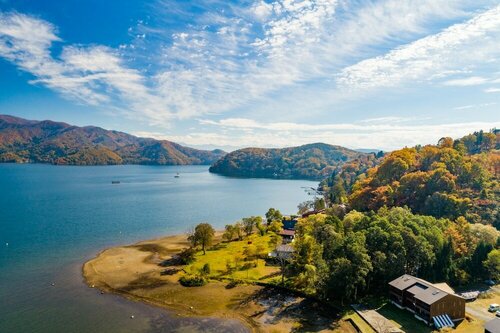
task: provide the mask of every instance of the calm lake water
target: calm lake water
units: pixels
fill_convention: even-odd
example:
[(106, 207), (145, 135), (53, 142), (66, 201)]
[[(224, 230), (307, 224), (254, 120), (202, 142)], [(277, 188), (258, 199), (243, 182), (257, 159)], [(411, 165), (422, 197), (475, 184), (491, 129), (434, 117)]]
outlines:
[[(129, 301), (117, 296), (103, 295), (85, 285), (81, 276), (81, 265), (106, 247), (182, 232), (200, 222), (209, 222), (218, 229), (245, 216), (264, 214), (269, 207), (275, 207), (286, 213), (294, 213), (299, 202), (309, 199), (303, 187), (316, 187), (316, 182), (304, 181), (231, 178), (210, 174), (207, 166), (130, 166), (62, 167), (43, 165), (24, 165), (0, 164), (0, 333), (33, 332), (246, 332), (245, 328), (237, 321), (224, 321), (210, 318), (200, 319), (178, 318), (175, 313)], [(121, 180), (120, 184), (112, 185), (111, 180)], [(180, 178), (173, 177), (179, 171)]]

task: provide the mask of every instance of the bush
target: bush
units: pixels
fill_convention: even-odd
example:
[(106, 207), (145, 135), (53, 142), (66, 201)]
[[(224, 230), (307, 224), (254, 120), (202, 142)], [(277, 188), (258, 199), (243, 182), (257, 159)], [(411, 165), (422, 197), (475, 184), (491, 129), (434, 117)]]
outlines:
[(202, 276), (198, 275), (185, 275), (180, 278), (179, 281), (182, 286), (189, 287), (203, 286), (208, 283), (207, 279)]
[(184, 250), (178, 254), (179, 263), (183, 265), (186, 265), (191, 263), (195, 261), (195, 257), (196, 251), (194, 248), (189, 248)]
[(203, 267), (201, 268), (200, 273), (205, 276), (208, 276), (210, 274), (211, 270), (210, 265), (209, 263), (205, 263)]

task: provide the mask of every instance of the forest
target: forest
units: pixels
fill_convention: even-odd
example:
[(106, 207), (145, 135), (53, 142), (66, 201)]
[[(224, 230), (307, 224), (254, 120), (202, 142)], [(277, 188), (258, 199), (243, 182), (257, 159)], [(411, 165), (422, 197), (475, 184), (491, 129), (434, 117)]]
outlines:
[(323, 212), (300, 219), (296, 229), (294, 260), (287, 269), (292, 286), (310, 294), (327, 299), (334, 298), (343, 302), (356, 300), (365, 295), (384, 291), (388, 282), (404, 273), (415, 275), (434, 282), (446, 281), (457, 287), (488, 279), (500, 280), (500, 214), (499, 210), (500, 190), (498, 177), (500, 169), (499, 141), (500, 133), (496, 129), (489, 132), (476, 132), (456, 140), (447, 137), (440, 139), (437, 145), (420, 146), (400, 149), (387, 154), (360, 159), (355, 159), (347, 163), (320, 184), (324, 198), (318, 198), (315, 203), (298, 207), (317, 207), (318, 202), (327, 207)]
[(301, 179), (320, 180), (326, 177), (339, 168), (348, 161), (370, 155), (352, 150), (343, 147), (330, 145), (322, 143), (315, 143), (296, 147), (283, 148), (277, 149), (255, 148), (247, 148), (234, 151), (228, 154), (219, 160), (210, 167), (210, 172), (221, 174), (228, 176), (243, 177), (276, 178), (279, 179)]
[(335, 172), (320, 185), (330, 203), (347, 204), (353, 209), (360, 211), (377, 210), (382, 207), (408, 206), (414, 213), (454, 219), (462, 216), (472, 223), (491, 224), (499, 228), (500, 213), (499, 209), (500, 193), (498, 177), (500, 172), (499, 131), (495, 129), (491, 132), (477, 132), (456, 140), (446, 137), (440, 139), (437, 145), (418, 146), (394, 151), (377, 160), (357, 160), (345, 165), (339, 172)]

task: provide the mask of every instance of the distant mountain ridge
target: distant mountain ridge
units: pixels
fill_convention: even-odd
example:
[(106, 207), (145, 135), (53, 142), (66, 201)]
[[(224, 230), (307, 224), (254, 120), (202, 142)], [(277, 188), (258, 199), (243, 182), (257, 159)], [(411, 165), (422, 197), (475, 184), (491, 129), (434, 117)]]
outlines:
[(288, 179), (301, 179), (320, 180), (332, 174), (332, 172), (348, 161), (367, 154), (342, 147), (321, 143), (314, 143), (296, 147), (267, 149), (265, 148), (247, 148), (234, 151), (229, 153), (213, 164), (210, 168), (210, 172), (216, 173), (228, 176), (243, 177), (273, 178)]
[(157, 140), (150, 138), (142, 138), (118, 131), (106, 130), (99, 127), (89, 126), (83, 127), (73, 126), (62, 122), (29, 120), (7, 115), (0, 115), (0, 162), (35, 163), (48, 163), (62, 165), (98, 165), (131, 164), (178, 165), (208, 165), (225, 155), (225, 151), (217, 150), (209, 151), (190, 148), (165, 140)]

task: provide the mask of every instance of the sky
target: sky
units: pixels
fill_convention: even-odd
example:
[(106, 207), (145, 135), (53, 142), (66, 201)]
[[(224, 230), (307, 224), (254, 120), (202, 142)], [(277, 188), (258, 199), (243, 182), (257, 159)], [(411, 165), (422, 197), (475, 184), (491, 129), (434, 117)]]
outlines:
[(471, 132), (500, 126), (500, 2), (484, 0), (380, 0), (278, 0), (274, 1), (184, 0), (85, 0), (0, 0), (0, 113), (31, 119), (62, 121), (80, 126), (91, 125), (128, 132), (135, 135), (169, 140), (199, 148), (281, 147), (321, 142), (355, 148), (390, 150), (412, 145), (434, 143), (443, 136), (459, 137)]

